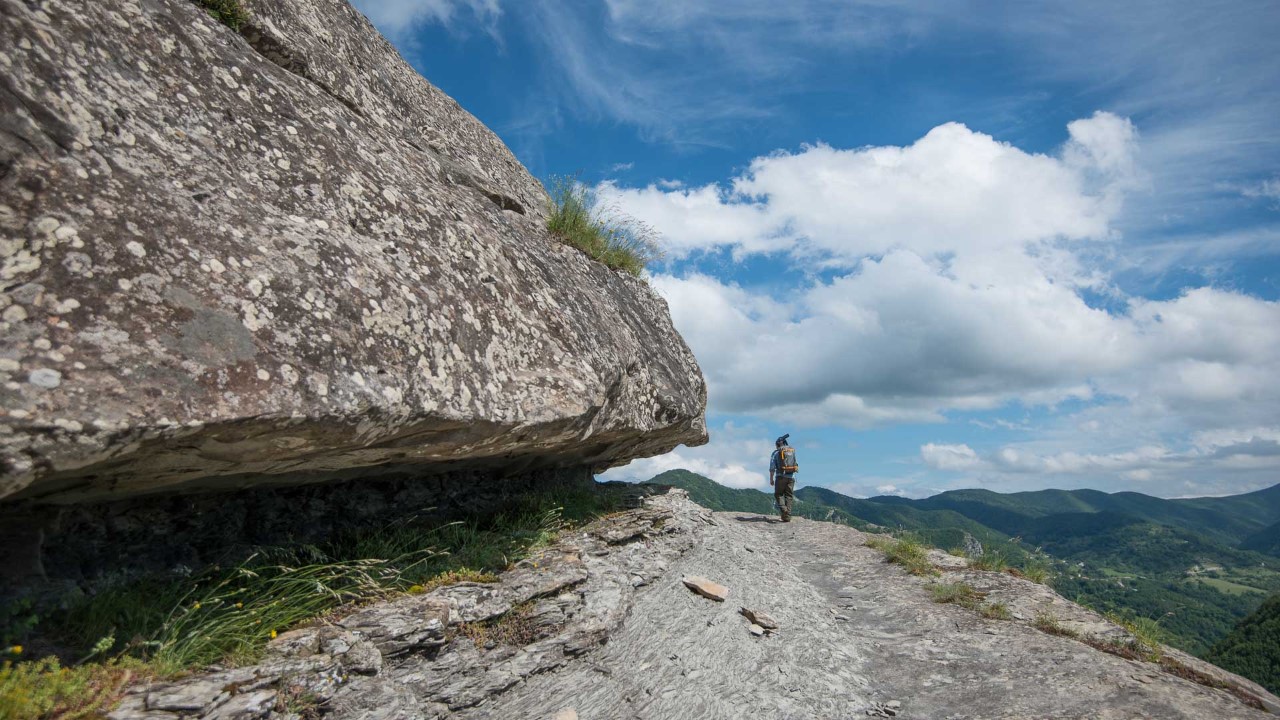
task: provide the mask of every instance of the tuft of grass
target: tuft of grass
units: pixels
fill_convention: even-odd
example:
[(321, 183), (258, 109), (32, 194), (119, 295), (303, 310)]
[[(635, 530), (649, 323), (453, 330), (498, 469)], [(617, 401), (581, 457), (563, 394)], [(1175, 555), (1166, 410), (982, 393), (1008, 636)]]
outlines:
[(320, 720), (324, 714), (322, 701), (315, 693), (302, 686), (294, 684), (285, 684), (277, 695), (274, 711), (283, 715), (296, 717), (302, 720)]
[(1006, 604), (999, 602), (992, 603), (983, 603), (977, 609), (983, 616), (990, 619), (1003, 620), (1008, 620), (1012, 619), (1012, 614)]
[(1145, 659), (1152, 662), (1158, 662), (1163, 658), (1162, 647), (1165, 637), (1165, 633), (1157, 621), (1150, 618), (1137, 616), (1125, 616), (1110, 611), (1104, 615), (1108, 620), (1125, 629), (1132, 637), (1129, 647)]
[(539, 639), (539, 629), (532, 619), (533, 602), (528, 602), (516, 606), (502, 615), (487, 621), (461, 624), (458, 628), (458, 633), (471, 639), (477, 647), (482, 647), (498, 645), (521, 647), (532, 643)]
[(44, 720), (51, 717), (60, 720), (75, 720), (101, 717), (119, 699), (128, 683), (138, 674), (147, 674), (148, 670), (133, 662), (95, 663), (63, 668), (55, 657), (47, 657), (41, 660), (19, 663), (5, 662), (0, 665), (0, 717), (9, 720)]
[(929, 586), (935, 603), (953, 603), (972, 608), (984, 597), (984, 593), (982, 593), (966, 583), (942, 583)]
[(974, 611), (990, 619), (1008, 620), (1012, 615), (1004, 603), (984, 603), (986, 594), (965, 583), (941, 583), (930, 586), (931, 593), (935, 603), (953, 603)]
[(193, 0), (196, 4), (200, 6), (214, 18), (228, 27), (238, 32), (249, 19), (248, 12), (240, 0)]
[(927, 549), (924, 545), (912, 538), (906, 537), (897, 539), (872, 537), (867, 540), (865, 544), (885, 553), (887, 562), (899, 564), (912, 574), (923, 576), (932, 576), (938, 574), (927, 556)]
[(1044, 585), (1049, 583), (1052, 578), (1052, 575), (1048, 565), (1041, 561), (1032, 561), (1021, 569), (1021, 574), (1023, 578), (1035, 583)]
[[(433, 526), (410, 522), (339, 536), (320, 546), (269, 547), (231, 568), (212, 567), (192, 577), (152, 577), (123, 582), (77, 602), (54, 617), (41, 619), (37, 631), (95, 663), (84, 667), (111, 667), (115, 661), (143, 664), (162, 677), (214, 663), (237, 665), (255, 661), (275, 634), (315, 618), (340, 615), (353, 606), (399, 593), (422, 593), (461, 582), (496, 582), (498, 574), (531, 553), (554, 542), (561, 532), (617, 510), (619, 498), (593, 487), (565, 487), (542, 493), (520, 495), (488, 516)], [(43, 674), (41, 662), (13, 665), (12, 677)]]
[(1050, 611), (1045, 610), (1038, 613), (1033, 622), (1034, 627), (1048, 634), (1064, 637), (1075, 638), (1079, 638), (1078, 633), (1062, 625), (1060, 620)]
[(995, 572), (1004, 572), (1008, 567), (1008, 560), (1004, 554), (996, 550), (990, 550), (979, 557), (972, 560), (970, 566), (972, 569)]
[(660, 236), (652, 227), (622, 212), (617, 207), (605, 205), (597, 192), (575, 178), (559, 176), (551, 178), (548, 230), (567, 244), (580, 250), (611, 268), (639, 276), (648, 265), (661, 259), (663, 255), (659, 242)]

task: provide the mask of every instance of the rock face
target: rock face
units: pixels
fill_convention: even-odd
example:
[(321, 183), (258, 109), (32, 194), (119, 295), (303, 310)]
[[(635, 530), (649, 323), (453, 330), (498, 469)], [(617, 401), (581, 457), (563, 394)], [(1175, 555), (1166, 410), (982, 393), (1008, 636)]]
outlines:
[(0, 497), (63, 504), (147, 493), (301, 483), (353, 468), (393, 465), (443, 471), (579, 466), (599, 469), (704, 440), (705, 385), (692, 355), (672, 327), (665, 305), (643, 281), (605, 268), (546, 234), (546, 192), (488, 129), (413, 71), (363, 17), (339, 0), (251, 0), (249, 23), (236, 33), (187, 0), (103, 2), (0, 0), (0, 458)]
[[(1098, 650), (1106, 640), (1124, 643), (1127, 632), (1042, 586), (1012, 576), (957, 567), (932, 580), (909, 575), (863, 543), (866, 535), (845, 526), (803, 520), (774, 525), (760, 516), (703, 512), (681, 490), (672, 491), (564, 537), (491, 585), (463, 584), (367, 607), (332, 624), (281, 634), (264, 663), (135, 689), (112, 714), (112, 720), (291, 717), (273, 701), (282, 694), (306, 695), (334, 720), (389, 718), (553, 718), (570, 707), (582, 718), (698, 719), (783, 718), (814, 720), (861, 717), (989, 718), (1268, 718), (1280, 701), (1253, 683), (1167, 648), (1160, 664)], [(686, 589), (683, 578), (694, 574), (717, 577), (731, 584), (759, 620), (767, 608), (780, 627), (773, 633), (744, 632), (742, 610), (705, 600)], [(1012, 610), (1008, 620), (990, 619), (969, 608), (933, 603), (927, 583), (967, 581)], [(518, 645), (476, 642), (464, 629), (469, 625), (502, 622), (512, 611), (530, 632)], [(1051, 613), (1078, 638), (1043, 632), (1032, 618)]]

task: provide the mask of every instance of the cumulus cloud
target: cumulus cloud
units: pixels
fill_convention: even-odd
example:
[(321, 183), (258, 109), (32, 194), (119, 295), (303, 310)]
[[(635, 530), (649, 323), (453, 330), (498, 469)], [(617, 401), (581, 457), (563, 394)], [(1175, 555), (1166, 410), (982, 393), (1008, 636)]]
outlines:
[(968, 469), (978, 466), (981, 462), (975, 452), (967, 444), (937, 444), (929, 443), (920, 448), (921, 458), (929, 465), (937, 469), (947, 470)]
[(965, 445), (924, 444), (920, 448), (920, 458), (930, 468), (959, 475), (965, 484), (1003, 485), (1027, 479), (1061, 485), (1076, 485), (1098, 481), (1163, 494), (1171, 487), (1186, 495), (1229, 493), (1267, 484), (1267, 474), (1280, 470), (1280, 427), (1237, 428), (1232, 427), (1194, 433), (1188, 445), (1176, 449), (1163, 444), (1144, 445), (1112, 452), (1044, 451), (1045, 441), (1003, 446), (982, 454)]
[[(1122, 190), (1132, 186), (1139, 176), (1134, 158), (1138, 135), (1129, 120), (1101, 112), (1070, 124), (1069, 139), (1058, 156), (1031, 154), (954, 122), (939, 126), (910, 146), (838, 149), (822, 144), (754, 159), (745, 173), (725, 184), (686, 188), (601, 186), (602, 194), (628, 212), (653, 224), (668, 239), (675, 254), (727, 247), (741, 254), (805, 251), (847, 264), (900, 249), (929, 257), (962, 247), (970, 253), (993, 255), (1033, 243), (1106, 238)], [(980, 267), (960, 266), (952, 272), (979, 271)]]
[[(603, 187), (622, 208), (662, 229), (682, 253), (725, 248), (741, 256), (787, 253), (775, 262), (824, 263), (829, 273), (783, 289), (745, 286), (697, 273), (651, 277), (704, 369), (714, 410), (765, 416), (797, 425), (869, 426), (946, 421), (947, 413), (1087, 400), (1092, 409), (1071, 419), (1074, 446), (1063, 449), (1008, 447), (983, 456), (966, 445), (929, 444), (920, 449), (923, 462), (933, 469), (969, 473), (1119, 477), (1138, 483), (1167, 478), (1179, 467), (1256, 467), (1267, 462), (1268, 436), (1228, 443), (1232, 451), (1201, 448), (1212, 435), (1246, 423), (1271, 428), (1280, 397), (1280, 304), (1230, 290), (1202, 286), (1159, 301), (1123, 295), (1088, 258), (1115, 241), (1114, 221), (1124, 195), (1146, 181), (1137, 161), (1138, 134), (1130, 121), (1104, 112), (1070, 123), (1067, 140), (1056, 155), (1035, 155), (955, 124), (941, 126), (909, 146), (842, 150), (821, 145), (756, 159), (745, 173), (719, 186)], [(1081, 449), (1119, 436), (1129, 434), (1129, 447)]]
[[(790, 422), (861, 427), (899, 422), (940, 422), (947, 411), (990, 409), (1010, 403), (1050, 405), (1066, 400), (1114, 396), (1164, 412), (1266, 417), (1278, 393), (1270, 379), (1280, 374), (1280, 305), (1236, 292), (1201, 287), (1165, 301), (1123, 297), (1079, 252), (1109, 238), (1122, 194), (1143, 181), (1135, 159), (1138, 135), (1131, 122), (1105, 112), (1070, 123), (1069, 138), (1056, 156), (1030, 154), (954, 123), (935, 129), (910, 146), (842, 150), (821, 146), (759, 158), (725, 186), (602, 188), (626, 211), (655, 225), (685, 251), (726, 247), (745, 255), (783, 251), (833, 259), (844, 270), (776, 297), (701, 274), (656, 275), (652, 284), (668, 301), (677, 327), (691, 344), (710, 383), (712, 405), (721, 411), (766, 413)], [(1089, 294), (1110, 296), (1108, 308), (1091, 304)]]

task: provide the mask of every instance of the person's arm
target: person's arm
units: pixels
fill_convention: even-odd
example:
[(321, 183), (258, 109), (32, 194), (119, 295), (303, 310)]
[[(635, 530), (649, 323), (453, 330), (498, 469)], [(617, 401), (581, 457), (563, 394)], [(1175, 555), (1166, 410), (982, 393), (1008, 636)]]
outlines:
[(774, 478), (778, 457), (778, 452), (775, 450), (771, 457), (769, 469), (769, 485), (772, 487), (776, 483)]

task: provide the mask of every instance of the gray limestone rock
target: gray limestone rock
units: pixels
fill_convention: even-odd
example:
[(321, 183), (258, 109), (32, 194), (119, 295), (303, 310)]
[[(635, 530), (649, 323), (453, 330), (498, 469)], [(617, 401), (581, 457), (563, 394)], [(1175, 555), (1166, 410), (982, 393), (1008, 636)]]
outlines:
[(248, 0), (250, 22), (237, 34), (187, 0), (122, 0), (106, 2), (0, 0), (0, 337), (0, 497), (69, 503), (175, 490), (235, 488), (318, 480), (348, 469), (391, 465), (455, 471), (475, 468), (507, 473), (535, 467), (608, 467), (704, 440), (705, 382), (661, 299), (642, 280), (610, 270), (547, 234), (544, 190), (492, 132), (416, 73), (359, 13), (342, 0)]
[[(861, 716), (917, 718), (1181, 718), (1267, 718), (1280, 701), (1253, 683), (1166, 647), (1164, 664), (1127, 659), (1098, 649), (1125, 631), (1040, 585), (1007, 574), (958, 569), (945, 572), (941, 581), (969, 583), (1029, 617), (1048, 611), (1081, 634), (1080, 639), (1045, 634), (1030, 621), (994, 620), (959, 606), (933, 602), (927, 580), (910, 575), (864, 544), (865, 535), (847, 526), (818, 522), (798, 523), (788, 529), (736, 513), (720, 515), (709, 525), (681, 490), (646, 499), (644, 507), (601, 519), (581, 532), (567, 533), (535, 559), (484, 587), (458, 586), (364, 608), (332, 628), (310, 628), (280, 635), (262, 664), (135, 690), (110, 714), (111, 720), (176, 720), (180, 717), (267, 717), (270, 694), (301, 686), (322, 700), (325, 718), (370, 720), (551, 718), (571, 707), (580, 717), (678, 720), (771, 717), (813, 720)], [(740, 610), (709, 602), (686, 589), (684, 578), (711, 576), (731, 585), (747, 608), (768, 607), (787, 631), (766, 641), (743, 629)], [(397, 645), (375, 676), (335, 673), (364, 642), (410, 637), (441, 624), (447, 625), (437, 643)], [(475, 623), (500, 623), (514, 607), (524, 608), (513, 619), (532, 630), (519, 641), (476, 644), (463, 630)], [(832, 616), (829, 609), (846, 595), (863, 609), (853, 617)], [(480, 620), (465, 621), (451, 609), (466, 607)], [(636, 573), (653, 579), (641, 588), (629, 582)], [(620, 534), (631, 539), (611, 545), (606, 539)], [(747, 542), (770, 552), (747, 553)]]

